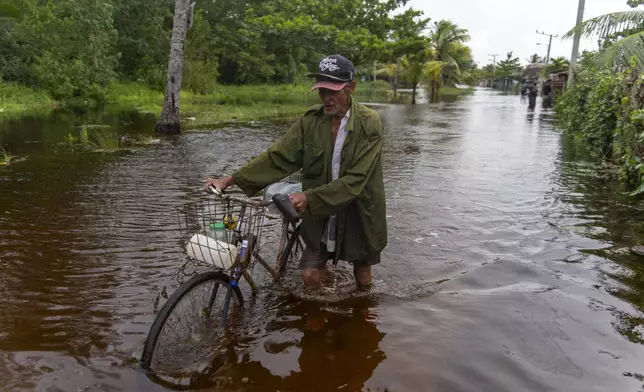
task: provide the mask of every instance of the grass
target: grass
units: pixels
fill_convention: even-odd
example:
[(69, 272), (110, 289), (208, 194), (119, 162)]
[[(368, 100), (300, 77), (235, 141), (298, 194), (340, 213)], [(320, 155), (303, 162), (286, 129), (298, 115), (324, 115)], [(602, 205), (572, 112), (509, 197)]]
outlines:
[(462, 89), (455, 87), (447, 86), (445, 86), (440, 88), (439, 92), (439, 96), (457, 96), (470, 94), (474, 89), (471, 87)]
[[(315, 103), (317, 98), (315, 94), (309, 93), (310, 87), (299, 85), (257, 85), (253, 86), (219, 86), (216, 93), (204, 95), (181, 91), (180, 109), (184, 128), (195, 128), (233, 121), (247, 121), (274, 118), (290, 118), (302, 113), (308, 107)], [(112, 104), (158, 115), (161, 110), (164, 97), (163, 93), (135, 83), (117, 83), (111, 87), (108, 101)]]
[(10, 164), (13, 158), (13, 156), (2, 146), (0, 146), (0, 166), (6, 165)]
[[(185, 129), (198, 128), (228, 122), (243, 122), (268, 119), (287, 120), (295, 118), (312, 105), (318, 103), (317, 93), (310, 91), (311, 85), (285, 85), (256, 85), (234, 86), (219, 85), (215, 93), (203, 95), (182, 91), (180, 105), (182, 120), (182, 125)], [(117, 83), (111, 86), (108, 100), (111, 104), (157, 115), (160, 113), (164, 97), (163, 93), (135, 83)], [(358, 98), (375, 94), (386, 97), (389, 91), (388, 83), (379, 81), (360, 84), (356, 94)]]
[(34, 90), (24, 86), (12, 83), (5, 83), (0, 80), (0, 115), (10, 115), (15, 113), (33, 110), (38, 110), (49, 109), (54, 106), (55, 102), (44, 92)]
[[(285, 84), (281, 85), (250, 85), (240, 86), (218, 85), (215, 93), (203, 95), (182, 90), (180, 105), (183, 129), (199, 128), (229, 122), (243, 122), (269, 119), (290, 120), (301, 114), (309, 107), (318, 102), (317, 94), (310, 91), (311, 84)], [(110, 85), (107, 101), (110, 106), (123, 109), (134, 109), (140, 112), (158, 115), (161, 111), (165, 93), (137, 83), (121, 82)], [(57, 103), (43, 93), (16, 84), (0, 84), (0, 112), (4, 111), (16, 114), (42, 108), (48, 110)], [(359, 83), (356, 95), (358, 99), (371, 100), (375, 97), (389, 99), (390, 87), (385, 81)], [(95, 135), (97, 140), (105, 140), (105, 135)]]

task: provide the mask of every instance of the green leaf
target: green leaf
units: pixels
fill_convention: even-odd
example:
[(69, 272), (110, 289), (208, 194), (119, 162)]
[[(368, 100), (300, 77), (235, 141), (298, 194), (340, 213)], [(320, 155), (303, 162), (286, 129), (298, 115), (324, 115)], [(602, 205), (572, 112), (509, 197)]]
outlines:
[(636, 196), (642, 194), (644, 194), (644, 183), (641, 183), (638, 189), (637, 189), (628, 195), (632, 196)]

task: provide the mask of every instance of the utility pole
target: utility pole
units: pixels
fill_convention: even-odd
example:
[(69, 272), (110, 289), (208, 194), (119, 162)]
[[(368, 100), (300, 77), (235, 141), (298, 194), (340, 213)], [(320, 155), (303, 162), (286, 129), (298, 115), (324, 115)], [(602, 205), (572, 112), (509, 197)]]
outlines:
[(489, 54), (490, 57), (492, 57), (493, 65), (493, 74), (495, 78), (496, 76), (496, 56), (497, 58), (498, 54)]
[(537, 29), (536, 33), (541, 35), (548, 36), (549, 36), (549, 41), (547, 54), (546, 59), (546, 65), (548, 65), (550, 57), (551, 48), (552, 42), (552, 37), (557, 38), (558, 36), (559, 35), (547, 34), (544, 32), (539, 32)]
[(492, 85), (493, 89), (496, 83), (496, 57), (499, 55), (495, 53), (491, 54), (488, 55), (491, 57), (492, 57), (493, 65), (493, 87)]
[(573, 43), (573, 47), (571, 55), (570, 66), (568, 78), (568, 86), (571, 86), (574, 75), (574, 68), (577, 62), (578, 55), (581, 35), (581, 25), (583, 21), (583, 17), (585, 5), (585, 0), (579, 0), (577, 17), (576, 24), (576, 30), (574, 36)]
[[(540, 43), (535, 44), (538, 46), (548, 46), (548, 44)], [(545, 57), (544, 57), (541, 59), (545, 61)]]

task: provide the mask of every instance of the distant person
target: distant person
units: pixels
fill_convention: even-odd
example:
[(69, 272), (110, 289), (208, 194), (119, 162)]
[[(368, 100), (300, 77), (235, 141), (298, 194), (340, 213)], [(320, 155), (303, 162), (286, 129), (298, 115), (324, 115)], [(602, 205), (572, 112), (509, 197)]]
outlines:
[(542, 90), (542, 107), (547, 108), (551, 107), (553, 102), (552, 89), (552, 80), (550, 79), (544, 83)]
[(525, 97), (531, 85), (530, 84), (528, 81), (529, 80), (524, 79), (522, 82), (521, 92), (521, 96), (522, 98)]
[(354, 277), (359, 288), (369, 286), (372, 280), (372, 265), (379, 263), (381, 252), (387, 244), (386, 206), (381, 157), (383, 141), (383, 129), (378, 113), (358, 102), (352, 95), (356, 87), (355, 68), (351, 61), (339, 54), (324, 57), (319, 63), (312, 89), (317, 89), (322, 103), (311, 108), (276, 142), (264, 152), (228, 177), (221, 179), (209, 179), (206, 183), (222, 190), (236, 183), (249, 196), (301, 169), (303, 193), (290, 194), (290, 199), (303, 218), (301, 234), (306, 244), (300, 263), (302, 281), (309, 287), (319, 287), (328, 277), (326, 266), (329, 259), (347, 261), (353, 264)]
[(537, 81), (533, 81), (533, 82), (528, 92), (528, 107), (530, 110), (534, 110), (536, 106), (536, 102), (538, 94), (538, 86)]

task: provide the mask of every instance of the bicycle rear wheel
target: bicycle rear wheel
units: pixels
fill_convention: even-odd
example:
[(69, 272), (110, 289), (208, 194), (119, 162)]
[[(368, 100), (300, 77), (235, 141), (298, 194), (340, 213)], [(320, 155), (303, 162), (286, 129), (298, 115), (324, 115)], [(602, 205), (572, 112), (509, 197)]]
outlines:
[[(164, 305), (151, 326), (141, 357), (141, 368), (157, 373), (161, 372), (173, 378), (189, 378), (199, 371), (204, 361), (208, 361), (219, 333), (222, 329), (222, 314), (230, 279), (224, 272), (210, 271), (196, 276), (179, 287), (170, 297)], [(230, 304), (231, 309), (244, 302), (239, 286), (233, 286)]]

